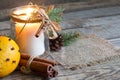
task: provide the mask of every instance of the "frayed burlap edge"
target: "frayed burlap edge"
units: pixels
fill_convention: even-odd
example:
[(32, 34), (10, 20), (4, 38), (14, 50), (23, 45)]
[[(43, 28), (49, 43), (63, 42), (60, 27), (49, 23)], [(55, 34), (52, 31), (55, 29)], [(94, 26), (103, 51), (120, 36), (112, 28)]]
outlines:
[[(65, 65), (61, 63), (56, 59), (52, 53), (51, 52), (51, 57), (52, 55), (53, 59), (59, 62), (61, 66), (65, 68), (66, 69), (72, 69), (81, 68), (81, 69), (85, 67), (88, 67), (93, 66), (98, 64), (102, 64), (102, 63), (116, 59), (119, 59), (120, 57), (120, 50), (117, 50), (113, 45), (103, 38), (97, 37), (99, 36), (93, 35), (89, 35), (81, 38), (83, 39), (92, 37), (95, 38), (99, 38), (104, 41), (102, 42), (104, 43), (105, 42), (109, 44), (110, 46), (109, 47), (115, 50), (116, 54), (117, 52), (118, 54), (113, 56), (102, 58), (104, 59), (99, 59), (94, 61), (83, 64), (76, 65), (72, 65), (68, 66), (70, 65)], [(60, 54), (60, 53), (59, 52), (59, 54)], [(113, 52), (113, 54), (114, 54), (114, 53)]]

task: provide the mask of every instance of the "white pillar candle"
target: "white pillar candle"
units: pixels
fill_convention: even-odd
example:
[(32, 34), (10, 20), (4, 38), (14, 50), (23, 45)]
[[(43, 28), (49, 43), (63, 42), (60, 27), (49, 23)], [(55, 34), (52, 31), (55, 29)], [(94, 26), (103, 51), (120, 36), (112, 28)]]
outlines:
[(25, 24), (26, 23), (18, 23), (18, 21), (15, 25), (16, 32), (17, 42), (20, 48), (20, 51), (25, 53), (29, 53), (30, 55), (35, 56), (42, 55), (43, 54), (45, 50), (44, 39), (44, 34), (42, 30), (41, 33), (39, 37), (35, 37), (35, 35), (41, 23), (27, 23), (22, 32), (20, 33), (21, 30)]
[[(35, 5), (27, 5), (25, 6), (18, 7), (12, 10), (11, 15), (13, 22), (14, 24), (15, 22), (15, 24), (16, 40), (20, 48), (20, 50), (21, 52), (30, 54), (32, 56), (38, 56), (44, 54), (45, 50), (44, 33), (42, 29), (40, 32), (40, 33), (39, 37), (34, 36), (36, 35), (36, 33), (40, 27), (42, 21), (40, 20), (44, 18), (41, 16), (40, 16), (39, 10), (42, 10), (39, 7), (40, 6)], [(42, 9), (44, 12), (45, 12), (44, 9)], [(45, 13), (43, 13), (45, 14), (47, 13)]]

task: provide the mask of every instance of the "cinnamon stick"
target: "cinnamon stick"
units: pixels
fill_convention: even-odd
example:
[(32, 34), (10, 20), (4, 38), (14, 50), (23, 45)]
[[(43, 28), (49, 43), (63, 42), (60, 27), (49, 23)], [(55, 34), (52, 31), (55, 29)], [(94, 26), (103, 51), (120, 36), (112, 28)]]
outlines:
[(44, 22), (43, 20), (42, 22), (35, 35), (35, 37), (39, 37), (41, 31), (45, 23)]
[(53, 78), (54, 77), (52, 73), (44, 74), (46, 73), (37, 72), (33, 72), (36, 73), (38, 75), (39, 75), (46, 78)]
[(39, 74), (44, 77), (51, 78), (55, 77), (59, 74), (58, 73), (53, 67), (52, 70), (50, 73), (46, 74), (38, 72), (34, 72), (38, 74)]
[[(52, 70), (52, 65), (45, 63), (36, 61), (32, 61), (30, 65), (30, 69), (33, 71), (44, 73), (50, 73)], [(26, 66), (26, 65), (28, 61), (29, 60), (22, 59), (21, 58), (19, 65), (22, 66)]]
[[(37, 61), (47, 63), (52, 65), (53, 66), (57, 65), (58, 63), (54, 61), (49, 60), (41, 58), (34, 58), (33, 61)], [(30, 55), (25, 53), (21, 53), (21, 59), (29, 60), (28, 59), (30, 58)]]
[(58, 71), (57, 71), (54, 69), (52, 73), (53, 77), (56, 77), (58, 75)]
[[(32, 61), (30, 65), (30, 70), (31, 68), (32, 72), (37, 73), (35, 74), (40, 75), (46, 78), (52, 78), (57, 76), (58, 74), (58, 72), (53, 68), (51, 64), (49, 64), (41, 62), (36, 61)], [(26, 65), (28, 61), (29, 60), (21, 59), (19, 65), (22, 66), (26, 66)]]

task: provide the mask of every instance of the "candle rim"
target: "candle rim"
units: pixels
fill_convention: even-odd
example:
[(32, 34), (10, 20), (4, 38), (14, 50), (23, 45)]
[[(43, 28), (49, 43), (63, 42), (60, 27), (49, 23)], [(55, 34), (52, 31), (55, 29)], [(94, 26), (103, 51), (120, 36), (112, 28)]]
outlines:
[[(38, 22), (42, 21), (42, 18), (38, 17), (33, 18), (35, 19), (31, 19), (27, 20), (29, 19), (24, 19), (20, 18), (20, 16), (14, 13), (17, 11), (21, 9), (23, 9), (23, 10), (28, 8), (32, 8), (36, 10), (36, 13), (39, 9), (40, 8), (36, 5), (27, 5), (18, 7), (12, 9), (10, 13), (10, 16), (13, 21), (17, 22), (26, 23), (24, 22), (31, 23)], [(19, 17), (18, 18), (18, 16), (19, 16)]]
[(24, 5), (26, 6), (22, 6), (11, 9), (10, 15), (14, 15), (15, 13), (14, 12), (18, 10), (28, 8), (32, 8), (38, 10), (37, 5)]

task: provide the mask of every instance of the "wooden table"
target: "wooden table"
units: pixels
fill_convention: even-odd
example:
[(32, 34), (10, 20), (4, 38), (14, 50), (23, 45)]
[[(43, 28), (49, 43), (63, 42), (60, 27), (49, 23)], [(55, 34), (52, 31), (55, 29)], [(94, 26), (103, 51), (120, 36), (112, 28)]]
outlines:
[[(99, 36), (109, 40), (111, 42), (118, 48), (120, 47), (120, 6), (111, 6), (113, 7), (109, 7), (94, 9), (86, 10), (73, 12), (64, 14), (64, 21), (65, 22), (61, 23), (63, 30), (64, 31), (80, 31), (81, 35), (93, 34), (93, 33), (98, 35)], [(49, 80), (120, 80), (120, 60), (119, 58), (109, 62), (105, 62), (100, 64), (88, 67), (82, 69), (72, 70), (66, 70), (63, 68), (58, 66), (59, 74), (59, 76), (55, 78)], [(30, 75), (26, 75), (22, 74), (18, 71), (15, 71), (10, 75), (0, 80), (42, 80), (40, 76)], [(4, 21), (6, 22), (0, 22), (0, 33), (2, 33), (9, 34), (10, 30), (9, 29), (9, 21)], [(6, 27), (1, 27), (4, 26)]]

